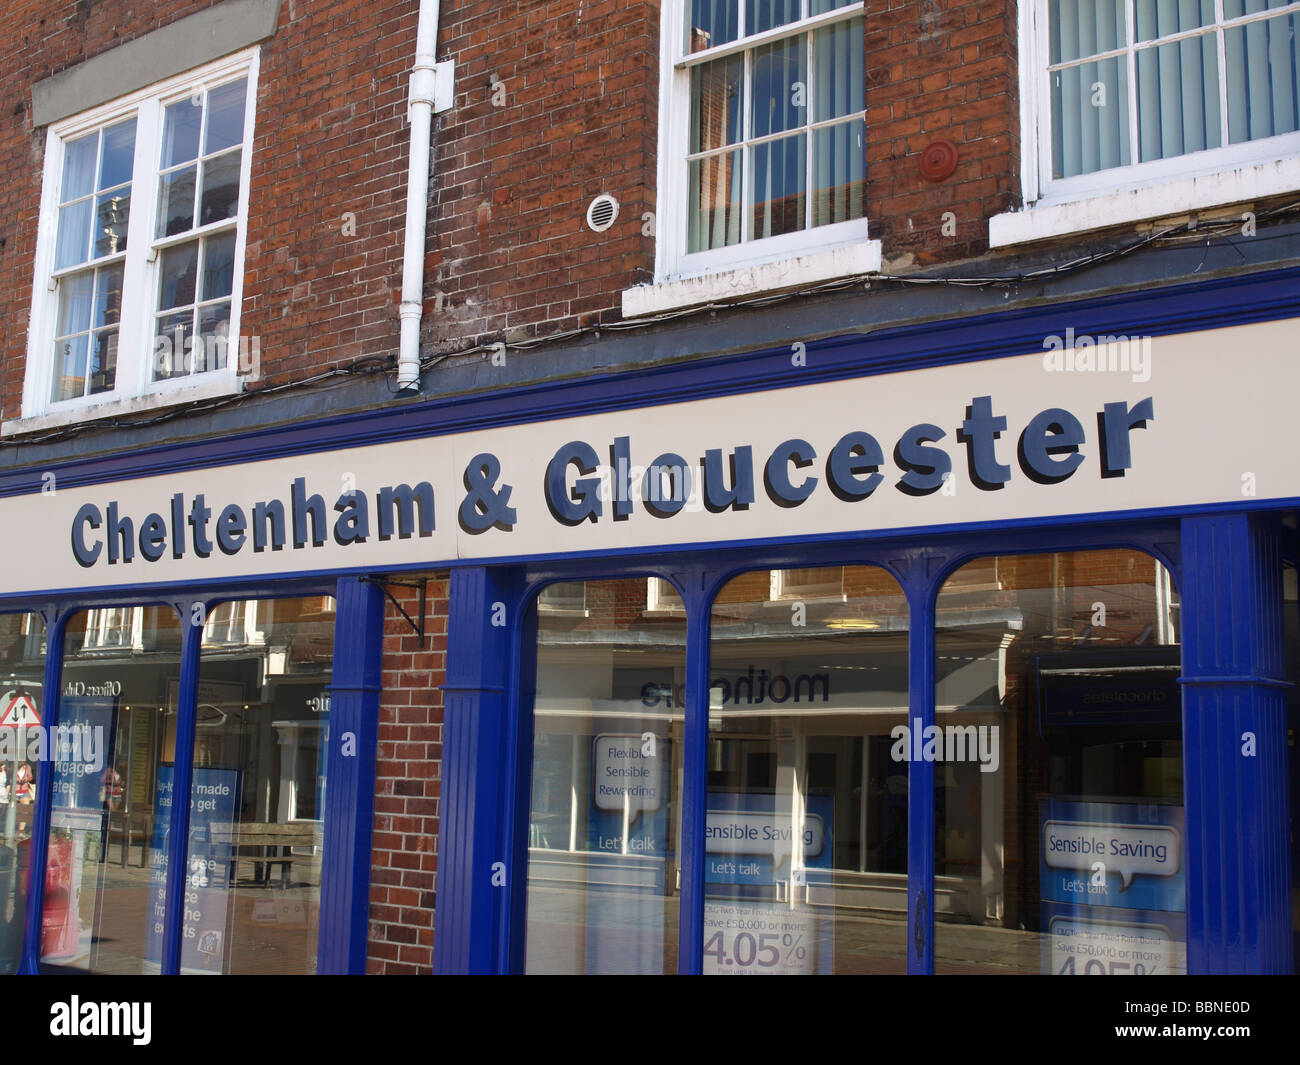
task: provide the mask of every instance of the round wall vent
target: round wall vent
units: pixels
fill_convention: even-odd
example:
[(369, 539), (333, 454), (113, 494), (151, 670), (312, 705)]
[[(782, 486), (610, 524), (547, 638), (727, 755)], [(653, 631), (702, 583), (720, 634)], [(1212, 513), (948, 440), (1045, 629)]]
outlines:
[(619, 207), (618, 201), (612, 196), (607, 194), (600, 194), (590, 203), (586, 214), (587, 223), (594, 232), (603, 232), (609, 229), (617, 218)]

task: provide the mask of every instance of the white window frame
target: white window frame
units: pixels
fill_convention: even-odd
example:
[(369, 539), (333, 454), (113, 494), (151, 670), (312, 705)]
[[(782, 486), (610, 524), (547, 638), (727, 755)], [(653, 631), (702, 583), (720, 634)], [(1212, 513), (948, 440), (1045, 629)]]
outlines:
[[(548, 585), (539, 592), (537, 603), (539, 613), (552, 615), (584, 618), (590, 616), (586, 598), (587, 592), (586, 582), (574, 582), (564, 581)], [(581, 602), (579, 605), (577, 594), (569, 597), (556, 593), (576, 587), (581, 588)]]
[[(0, 433), (26, 432), (241, 392), (245, 378), (238, 358), (249, 194), (260, 49), (254, 46), (56, 123), (47, 129), (43, 183), (34, 268), (29, 335), (21, 419), (5, 422)], [(134, 115), (137, 123), (131, 191), (132, 199), (124, 270), (115, 385), (110, 391), (56, 402), (51, 399), (55, 363), (53, 343), (59, 291), (54, 269), (58, 222), (58, 205), (66, 142)], [(155, 238), (165, 104), (241, 77), (247, 78), (238, 210), (235, 218), (200, 226), (169, 237)], [(232, 228), (236, 235), (227, 367), (159, 381), (152, 381), (154, 316), (157, 310), (161, 249)]]
[(674, 585), (667, 578), (649, 577), (647, 581), (647, 589), (646, 614), (664, 614), (681, 615), (685, 613), (684, 603)]
[(88, 609), (86, 627), (83, 637), (83, 649), (88, 651), (121, 650), (144, 651), (143, 634), (143, 606), (129, 607), (103, 607)]
[[(1052, 155), (1049, 20), (1046, 0), (1019, 0), (1020, 102), (1023, 210), (996, 215), (990, 219), (990, 247), (1000, 247), (1124, 224), (1162, 218), (1233, 204), (1244, 204), (1300, 189), (1300, 131), (1167, 158), (1053, 180)], [(1125, 13), (1130, 87), (1136, 86), (1132, 47), (1135, 35), (1130, 5), (1125, 3)], [(1281, 7), (1230, 21), (1232, 27), (1276, 15), (1287, 10)], [(1130, 146), (1135, 158), (1139, 152), (1134, 105), (1129, 103)], [(1220, 96), (1226, 91), (1223, 55), (1219, 55)], [(1223, 23), (1223, 0), (1216, 0), (1216, 14)]]
[[(881, 264), (881, 242), (868, 239), (868, 221), (865, 217), (696, 253), (686, 252), (688, 195), (687, 162), (691, 120), (691, 68), (711, 60), (745, 52), (760, 45), (865, 16), (864, 3), (853, 4), (695, 53), (684, 52), (689, 0), (668, 0), (661, 9), (659, 137), (658, 141), (655, 282), (624, 291), (623, 314), (630, 317), (706, 302), (754, 294), (760, 291), (805, 286), (840, 277), (879, 272)], [(747, 212), (741, 207), (743, 227)]]
[[(774, 569), (770, 571), (770, 582), (769, 597), (771, 601), (811, 600), (816, 601), (846, 601), (844, 590), (844, 567), (828, 566), (826, 567), (803, 567), (792, 569)], [(814, 583), (801, 583), (798, 578), (814, 569), (837, 569), (839, 576), (837, 581)]]

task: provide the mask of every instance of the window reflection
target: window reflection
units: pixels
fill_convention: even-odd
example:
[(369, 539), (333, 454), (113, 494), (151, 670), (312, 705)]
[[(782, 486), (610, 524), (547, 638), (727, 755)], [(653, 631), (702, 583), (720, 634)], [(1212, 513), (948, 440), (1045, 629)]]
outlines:
[[(647, 612), (647, 583), (644, 579), (567, 584), (539, 601), (532, 783), (529, 829), (527, 972), (661, 973), (677, 970), (677, 860), (686, 636), (684, 617)], [(563, 598), (583, 609), (552, 609)]]
[(895, 581), (882, 570), (866, 567), (819, 567), (800, 570), (757, 571), (735, 578), (721, 590), (712, 608), (705, 882), (704, 972), (726, 974), (782, 974), (904, 972), (907, 898), (907, 765), (891, 758), (891, 730), (907, 720), (907, 605)]
[(42, 759), (43, 720), (46, 710), (43, 688), (45, 646), (43, 621), (38, 614), (0, 614), (0, 974), (17, 972), (24, 939), (26, 896), (29, 876), (31, 831), (37, 784), (44, 766)]
[[(1016, 556), (977, 561), (945, 584), (937, 605), (936, 724), (943, 734), (935, 757), (936, 971), (955, 973), (1149, 974), (1185, 972), (1185, 905), (1179, 606), (1168, 572), (1149, 556), (1137, 552), (1116, 550)], [(996, 767), (947, 749), (948, 739), (972, 734), (982, 752), (997, 749)], [(994, 573), (993, 585), (975, 575)]]

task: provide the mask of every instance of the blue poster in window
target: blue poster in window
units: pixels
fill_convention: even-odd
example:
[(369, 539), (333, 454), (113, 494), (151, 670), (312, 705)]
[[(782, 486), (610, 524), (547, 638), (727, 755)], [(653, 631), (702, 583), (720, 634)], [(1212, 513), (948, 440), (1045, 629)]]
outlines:
[(1100, 803), (1048, 800), (1040, 804), (1040, 883), (1044, 973), (1055, 975), (1160, 975), (1186, 972), (1186, 910), (1184, 813), (1182, 807), (1150, 803)]
[(829, 795), (808, 795), (803, 798), (804, 813), (800, 840), (797, 845), (792, 841), (792, 822), (789, 796), (779, 797), (772, 793), (729, 793), (711, 792), (708, 797), (705, 831), (705, 883), (766, 885), (792, 878), (792, 869), (807, 871), (831, 870), (834, 797)]
[(49, 734), (50, 756), (54, 763), (52, 803), (55, 809), (104, 810), (105, 777), (113, 763), (113, 747), (116, 734), (116, 704), (108, 699), (64, 696), (60, 701), (58, 725)]
[[(216, 974), (222, 973), (227, 953), (230, 879), (239, 805), (240, 775), (238, 770), (193, 769), (189, 835), (188, 862), (183, 881), (176, 885), (185, 892), (182, 921), (181, 973)], [(166, 903), (168, 827), (173, 797), (174, 767), (162, 765), (158, 772), (151, 854), (149, 923), (145, 951), (146, 964), (157, 972), (161, 959)]]
[(1040, 805), (1040, 893), (1043, 900), (1132, 909), (1181, 912), (1185, 910), (1184, 841), (1183, 808), (1162, 804), (1070, 802), (1047, 800)]

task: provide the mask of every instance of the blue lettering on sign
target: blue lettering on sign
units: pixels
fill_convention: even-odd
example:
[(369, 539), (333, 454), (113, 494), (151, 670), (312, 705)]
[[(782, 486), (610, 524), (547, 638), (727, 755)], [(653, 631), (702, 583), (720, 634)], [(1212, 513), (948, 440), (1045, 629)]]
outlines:
[[(814, 471), (820, 455), (814, 443), (797, 437), (781, 442), (764, 458), (748, 444), (711, 448), (692, 461), (673, 451), (662, 451), (643, 469), (635, 465), (632, 438), (618, 435), (608, 446), (610, 469), (601, 472), (598, 447), (584, 440), (568, 440), (548, 461), (543, 479), (544, 500), (553, 520), (568, 527), (631, 519), (638, 500), (646, 515), (665, 520), (682, 512), (697, 493), (701, 509), (711, 514), (747, 511), (754, 503), (759, 475), (768, 499), (778, 507), (792, 510), (824, 490), (846, 504), (867, 502), (885, 481), (886, 445), (864, 428), (843, 433), (824, 456), (824, 476)], [(433, 535), (435, 495), (431, 482), (381, 486), (371, 495), (352, 488), (338, 495), (332, 505), (301, 476), (291, 479), (285, 498), (209, 504), (205, 492), (173, 494), (167, 513), (126, 514), (116, 499), (81, 504), (72, 520), (68, 541), (75, 561), (83, 568), (156, 563), (169, 551), (173, 559), (283, 551), (359, 544)], [(1018, 467), (1029, 480), (1046, 487), (1066, 481), (1085, 463), (1088, 438), (1083, 421), (1065, 409), (1052, 407), (1035, 414), (1015, 438)], [(470, 535), (513, 530), (518, 517), (500, 459), (489, 451), (474, 456), (462, 472), (465, 494), (455, 514), (462, 529)], [(953, 434), (965, 451), (969, 481), (982, 491), (998, 491), (1012, 478), (1012, 467), (998, 457), (999, 442), (1008, 430), (1008, 419), (997, 411), (993, 396), (973, 396)], [(893, 488), (910, 496), (930, 496), (952, 476), (953, 458), (943, 444), (950, 430), (922, 421), (901, 432), (889, 455), (901, 474)], [(1096, 449), (1102, 479), (1122, 477), (1134, 466), (1132, 434), (1155, 420), (1153, 398), (1105, 403), (1095, 417), (1098, 434)]]
[[(170, 541), (172, 559), (209, 558), (215, 549), (227, 556), (236, 556), (250, 545), (255, 553), (284, 550), (290, 538), (294, 550), (324, 546), (329, 535), (341, 547), (366, 542), (371, 536), (371, 505), (369, 496), (355, 489), (340, 494), (332, 506), (338, 516), (330, 527), (324, 496), (308, 492), (305, 478), (299, 476), (290, 483), (288, 506), (280, 499), (257, 501), (249, 508), (234, 502), (221, 507), (214, 522), (214, 509), (201, 491), (189, 499), (182, 493), (173, 494), (168, 516), (150, 512), (137, 524), (130, 515), (122, 514), (117, 500), (110, 500), (103, 509), (92, 502), (81, 505), (73, 519), (69, 541), (75, 561), (86, 569), (103, 560), (109, 565), (132, 565), (137, 558), (150, 563), (161, 560)], [(374, 496), (379, 539), (433, 536), (435, 528), (433, 487), (426, 480), (413, 485), (382, 486)]]

